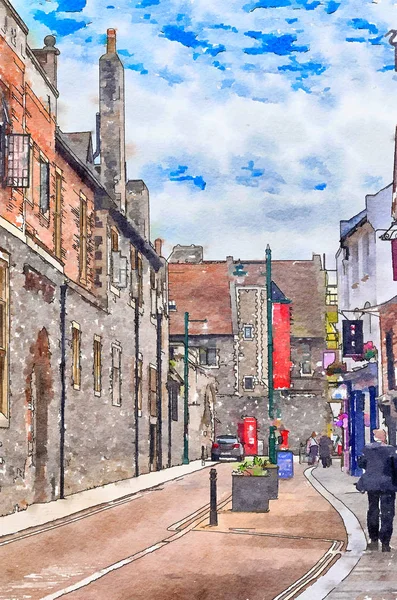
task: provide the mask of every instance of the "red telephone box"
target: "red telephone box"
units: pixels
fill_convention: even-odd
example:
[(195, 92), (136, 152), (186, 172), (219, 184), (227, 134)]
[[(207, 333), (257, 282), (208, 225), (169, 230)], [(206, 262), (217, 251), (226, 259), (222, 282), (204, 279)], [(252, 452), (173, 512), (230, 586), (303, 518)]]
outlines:
[(241, 443), (243, 444), (245, 456), (252, 456), (257, 455), (258, 451), (258, 444), (257, 433), (258, 429), (257, 425), (257, 421), (255, 417), (245, 417), (242, 422), (238, 423), (238, 435)]

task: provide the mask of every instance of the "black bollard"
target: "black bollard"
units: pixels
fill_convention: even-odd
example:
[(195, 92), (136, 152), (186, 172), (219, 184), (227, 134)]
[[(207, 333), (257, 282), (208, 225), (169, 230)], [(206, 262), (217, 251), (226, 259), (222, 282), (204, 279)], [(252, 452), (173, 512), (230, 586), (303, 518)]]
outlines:
[(214, 526), (218, 525), (217, 504), (217, 472), (215, 468), (211, 468), (210, 471), (210, 526)]
[(205, 452), (205, 446), (202, 446), (201, 449), (201, 462), (202, 466), (205, 466), (205, 459), (206, 461)]

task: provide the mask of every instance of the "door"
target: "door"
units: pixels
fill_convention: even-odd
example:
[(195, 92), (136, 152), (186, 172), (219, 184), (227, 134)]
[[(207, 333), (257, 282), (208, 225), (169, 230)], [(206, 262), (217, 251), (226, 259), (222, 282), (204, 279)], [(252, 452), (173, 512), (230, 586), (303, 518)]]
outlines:
[(149, 471), (153, 471), (157, 470), (157, 425), (153, 424), (150, 424), (149, 452)]

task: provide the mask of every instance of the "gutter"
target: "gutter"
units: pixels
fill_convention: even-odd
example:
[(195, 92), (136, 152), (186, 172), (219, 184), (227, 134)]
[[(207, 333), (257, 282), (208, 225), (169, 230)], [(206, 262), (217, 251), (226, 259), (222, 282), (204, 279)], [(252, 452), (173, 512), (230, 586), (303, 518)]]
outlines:
[(64, 457), (65, 453), (65, 419), (66, 397), (66, 328), (65, 324), (66, 320), (66, 302), (68, 285), (65, 283), (60, 286), (60, 324), (61, 346), (61, 357), (60, 368), (61, 390), (60, 417), (60, 453), (59, 457), (60, 469), (60, 490), (59, 495), (61, 500), (65, 498), (65, 461)]

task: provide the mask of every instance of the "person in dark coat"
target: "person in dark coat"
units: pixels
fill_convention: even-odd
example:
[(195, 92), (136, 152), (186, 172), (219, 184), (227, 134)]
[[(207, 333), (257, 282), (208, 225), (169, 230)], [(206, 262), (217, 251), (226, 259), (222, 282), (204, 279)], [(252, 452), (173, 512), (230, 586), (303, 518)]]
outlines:
[(390, 542), (393, 530), (393, 521), (395, 513), (395, 502), (397, 487), (397, 448), (386, 444), (386, 432), (379, 429), (373, 432), (375, 441), (365, 446), (363, 454), (358, 459), (358, 466), (365, 470), (356, 485), (357, 490), (361, 492), (367, 492), (368, 498), (367, 526), (370, 539), (369, 549), (378, 550), (378, 539), (382, 545), (382, 552), (390, 552)]
[(324, 433), (319, 440), (319, 456), (321, 461), (324, 468), (330, 467), (332, 463), (331, 458), (333, 447), (332, 440)]

